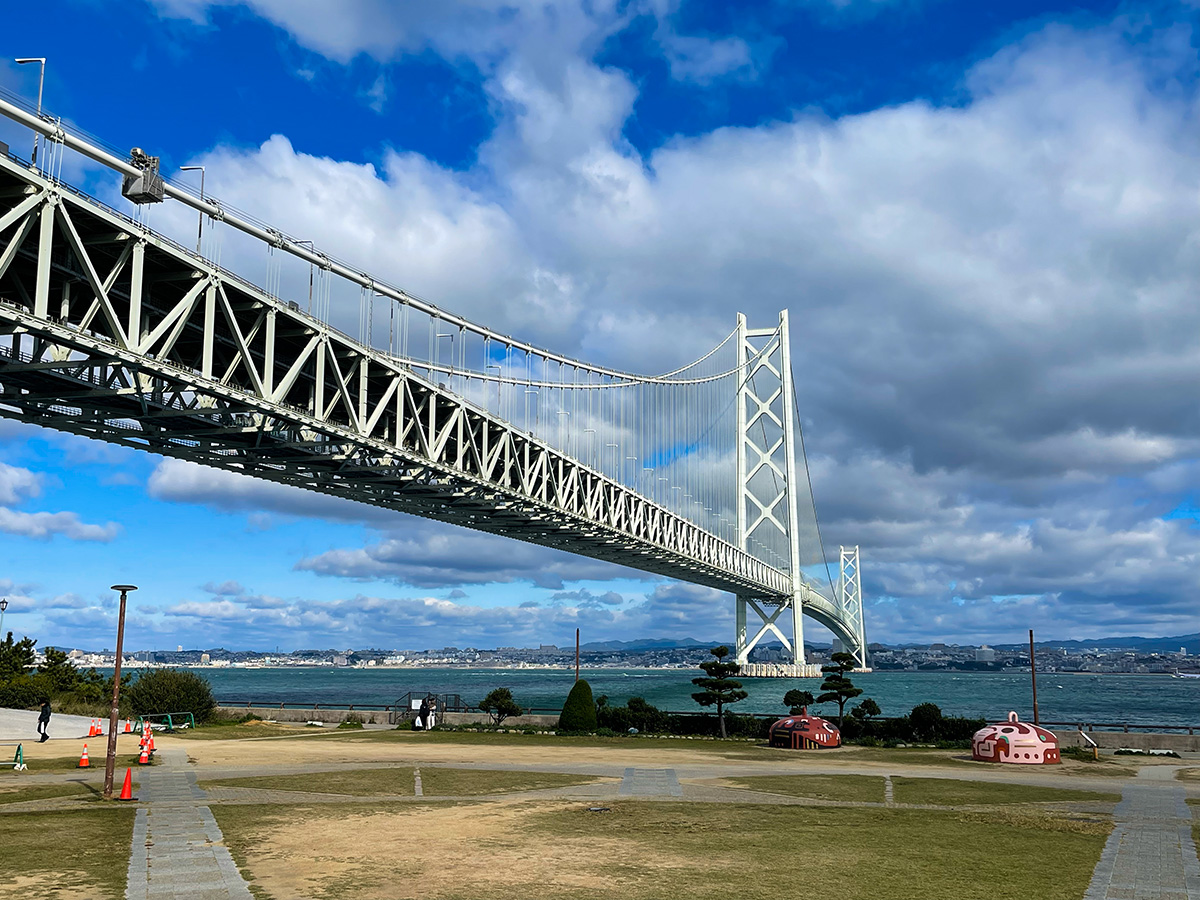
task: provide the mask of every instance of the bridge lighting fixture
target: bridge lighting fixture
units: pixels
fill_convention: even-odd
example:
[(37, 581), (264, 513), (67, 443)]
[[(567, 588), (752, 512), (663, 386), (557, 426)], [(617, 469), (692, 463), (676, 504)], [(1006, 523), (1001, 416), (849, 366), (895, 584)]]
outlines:
[(127, 594), (138, 589), (136, 585), (124, 584), (112, 585), (110, 589), (120, 592), (118, 626), (115, 651), (112, 701), (109, 719), (109, 727), (103, 793), (104, 800), (112, 800), (113, 779), (115, 767), (119, 695), (123, 646), (123, 634), (125, 619)]
[[(200, 171), (200, 189), (199, 198), (203, 203), (205, 198), (204, 193), (205, 177), (206, 171), (204, 165), (180, 166), (180, 171)], [(198, 231), (196, 251), (198, 255), (201, 253), (201, 244), (204, 213), (200, 212), (198, 215)], [(310, 287), (310, 313), (311, 311), (311, 285)]]
[[(40, 64), (39, 86), (38, 90), (37, 109), (37, 117), (41, 117), (43, 93), (46, 58), (18, 58), (14, 61), (19, 65), (36, 63)], [(31, 159), (31, 167), (36, 167), (40, 133), (35, 131), (33, 149)]]

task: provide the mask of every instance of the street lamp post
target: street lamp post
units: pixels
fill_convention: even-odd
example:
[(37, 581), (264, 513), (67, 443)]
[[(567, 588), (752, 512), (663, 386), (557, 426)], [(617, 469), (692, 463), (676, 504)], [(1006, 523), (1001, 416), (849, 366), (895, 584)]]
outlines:
[[(205, 165), (181, 166), (179, 171), (200, 171), (200, 194), (199, 199), (204, 202)], [(197, 254), (201, 254), (202, 235), (204, 212), (198, 214), (199, 221), (198, 226), (198, 233), (196, 250)]]
[(3, 619), (4, 613), (8, 605), (7, 597), (2, 599), (0, 599), (0, 641), (5, 640), (5, 633), (3, 629)]
[[(19, 65), (35, 63), (40, 63), (40, 68), (39, 85), (37, 105), (37, 114), (40, 119), (41, 114), (44, 80), (46, 58), (19, 58), (14, 61)], [(40, 132), (35, 131), (34, 144), (31, 160), (31, 165), (36, 167), (38, 149), (40, 136)]]
[(109, 722), (109, 730), (103, 791), (103, 798), (111, 801), (113, 787), (116, 753), (119, 693), (123, 647), (123, 633), (125, 618), (127, 593), (138, 589), (135, 585), (119, 584), (111, 586), (111, 590), (120, 591), (120, 599), (113, 681), (113, 691)]

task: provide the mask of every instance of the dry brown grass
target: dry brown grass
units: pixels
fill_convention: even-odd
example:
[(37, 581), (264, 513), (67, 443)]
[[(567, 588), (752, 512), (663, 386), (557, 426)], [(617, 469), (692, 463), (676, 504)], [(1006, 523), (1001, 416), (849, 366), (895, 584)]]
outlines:
[(225, 806), (214, 809), (232, 851), (266, 897), (341, 898), (349, 891), (362, 900), (397, 898), (549, 900), (620, 895), (635, 900), (659, 900), (663, 897), (723, 895), (736, 883), (738, 896), (754, 900), (798, 895), (797, 884), (820, 884), (822, 895), (854, 900), (883, 897), (931, 900), (1003, 900), (1036, 896), (1050, 900), (1077, 900), (1084, 892), (1108, 832), (1108, 825), (1032, 815), (977, 815), (911, 810), (613, 801), (610, 812), (591, 812), (581, 803), (495, 801), (454, 805), (411, 805), (382, 811), (335, 805), (305, 807)]

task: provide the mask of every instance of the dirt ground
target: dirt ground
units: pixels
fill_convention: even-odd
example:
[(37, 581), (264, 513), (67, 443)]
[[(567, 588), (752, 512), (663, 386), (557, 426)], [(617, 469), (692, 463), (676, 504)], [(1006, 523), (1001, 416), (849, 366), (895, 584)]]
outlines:
[[(553, 841), (532, 843), (512, 840), (534, 819), (554, 807), (549, 804), (495, 802), (471, 807), (417, 808), (340, 817), (307, 818), (302, 809), (294, 810), (296, 821), (265, 830), (245, 856), (245, 865), (272, 896), (282, 898), (323, 896), (332, 885), (354, 886), (353, 895), (364, 900), (441, 897), (449, 890), (469, 896), (487, 896), (497, 880), (512, 881), (518, 872), (520, 882), (559, 888), (615, 893), (619, 884), (604, 862), (620, 852), (628, 855), (629, 848), (623, 840), (562, 836)], [(395, 878), (378, 878), (379, 860), (395, 860)], [(696, 861), (656, 857), (656, 866), (685, 868)]]

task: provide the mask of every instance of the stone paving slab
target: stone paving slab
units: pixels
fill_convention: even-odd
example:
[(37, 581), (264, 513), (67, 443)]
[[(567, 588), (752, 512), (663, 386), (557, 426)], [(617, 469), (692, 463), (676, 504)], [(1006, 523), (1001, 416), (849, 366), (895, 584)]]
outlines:
[(134, 825), (126, 895), (127, 900), (251, 900), (252, 895), (223, 842), (223, 837), (191, 770), (187, 766), (185, 752), (174, 750), (160, 752), (164, 765), (140, 772), (139, 806)]
[(666, 795), (680, 797), (684, 794), (674, 769), (626, 768), (619, 790), (619, 796), (661, 796)]
[(1120, 802), (1114, 812), (1115, 827), (1102, 853), (1084, 900), (1200, 900), (1200, 866), (1192, 836), (1192, 817), (1182, 786), (1168, 782), (1158, 772), (1142, 772), (1137, 780), (1126, 785)]

